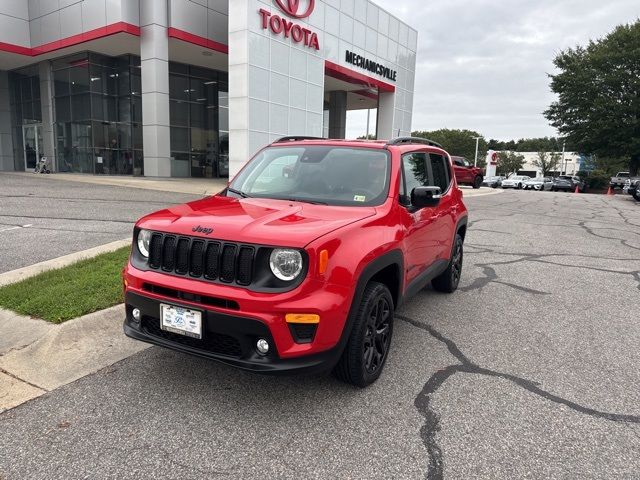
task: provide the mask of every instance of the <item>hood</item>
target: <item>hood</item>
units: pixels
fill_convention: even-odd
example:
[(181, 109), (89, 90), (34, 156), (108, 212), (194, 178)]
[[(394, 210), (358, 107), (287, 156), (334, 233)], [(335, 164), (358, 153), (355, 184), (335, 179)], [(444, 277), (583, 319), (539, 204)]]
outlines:
[[(180, 205), (156, 212), (141, 219), (137, 225), (141, 228), (169, 233), (228, 241), (287, 246), (301, 248), (319, 237), (352, 223), (375, 215), (376, 209), (372, 207), (350, 207), (318, 205), (281, 200), (251, 198), (239, 199), (222, 196), (212, 196), (204, 199)], [(199, 229), (212, 229), (208, 235)]]

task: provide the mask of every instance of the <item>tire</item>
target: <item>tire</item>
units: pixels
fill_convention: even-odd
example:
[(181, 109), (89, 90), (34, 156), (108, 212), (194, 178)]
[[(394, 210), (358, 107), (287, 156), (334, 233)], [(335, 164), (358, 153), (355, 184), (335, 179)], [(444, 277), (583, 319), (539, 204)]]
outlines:
[(458, 287), (462, 271), (463, 257), (463, 242), (462, 237), (458, 234), (456, 234), (450, 262), (446, 270), (440, 275), (432, 280), (432, 286), (437, 291), (445, 293), (453, 293)]
[(551, 191), (554, 192), (556, 191), (555, 187), (551, 187)]
[(633, 197), (635, 200), (640, 202), (640, 190), (637, 189), (635, 193), (634, 192)]
[(520, 182), (517, 186), (517, 189), (522, 189), (522, 187), (523, 187), (521, 183)]
[(479, 176), (478, 176), (476, 177), (475, 177), (473, 185), (472, 185), (474, 189), (478, 189), (481, 187), (483, 179)]
[(339, 380), (361, 388), (368, 386), (377, 380), (381, 374), (387, 359), (390, 347), (393, 330), (394, 306), (392, 297), (386, 285), (376, 282), (370, 282), (366, 287), (346, 346), (338, 363), (334, 369), (334, 374)]

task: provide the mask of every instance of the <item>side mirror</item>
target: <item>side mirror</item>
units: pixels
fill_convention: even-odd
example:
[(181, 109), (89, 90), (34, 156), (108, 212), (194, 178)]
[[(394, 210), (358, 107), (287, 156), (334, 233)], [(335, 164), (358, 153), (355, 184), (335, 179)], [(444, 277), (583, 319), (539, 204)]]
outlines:
[(429, 207), (434, 207), (438, 205), (442, 196), (441, 188), (436, 186), (429, 186), (427, 187), (417, 187), (412, 190), (411, 195), (411, 200), (412, 206), (418, 209)]

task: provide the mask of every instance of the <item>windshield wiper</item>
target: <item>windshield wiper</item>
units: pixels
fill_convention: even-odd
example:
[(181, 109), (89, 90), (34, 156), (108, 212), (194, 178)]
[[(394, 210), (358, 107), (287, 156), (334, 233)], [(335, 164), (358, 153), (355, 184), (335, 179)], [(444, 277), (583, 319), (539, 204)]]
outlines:
[(302, 199), (293, 197), (286, 198), (287, 201), (292, 201), (296, 202), (307, 203), (317, 205), (328, 205), (328, 203), (320, 201), (306, 199)]
[(239, 190), (235, 189), (231, 187), (227, 187), (227, 191), (235, 194), (238, 195), (243, 198), (251, 198), (250, 195), (246, 194), (246, 193)]

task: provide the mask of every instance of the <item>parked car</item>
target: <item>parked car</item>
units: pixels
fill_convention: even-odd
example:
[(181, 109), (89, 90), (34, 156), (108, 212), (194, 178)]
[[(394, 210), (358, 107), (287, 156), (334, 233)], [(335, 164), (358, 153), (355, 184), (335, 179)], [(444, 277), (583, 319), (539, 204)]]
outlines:
[(505, 177), (501, 176), (493, 176), (489, 177), (486, 177), (483, 179), (482, 186), (488, 186), (486, 187), (496, 188), (500, 186)]
[(610, 184), (610, 186), (614, 189), (620, 187), (618, 188), (623, 188), (625, 184), (625, 183), (629, 178), (631, 173), (627, 172), (618, 172), (615, 177), (611, 177)]
[(630, 177), (626, 182), (623, 188), (623, 193), (631, 195), (638, 201), (640, 201), (640, 177)]
[(395, 309), (430, 283), (435, 290), (450, 293), (457, 289), (462, 270), (463, 248), (468, 214), (447, 152), (422, 139), (400, 138), (386, 143), (285, 137), (258, 152), (223, 191), (216, 195), (147, 215), (134, 226), (132, 252), (123, 273), (125, 292), (125, 335), (142, 341), (262, 373), (308, 372), (333, 370), (340, 380), (362, 387), (375, 382), (384, 367), (391, 344)]
[(586, 184), (581, 178), (577, 176), (562, 175), (554, 179), (551, 189), (551, 191), (575, 191), (576, 187), (578, 187), (578, 190), (583, 193), (586, 191)]
[(483, 180), (483, 170), (477, 167), (475, 167), (467, 160), (463, 157), (455, 156), (451, 157), (453, 164), (456, 178), (458, 185), (469, 185), (476, 189), (481, 187)]
[(548, 177), (539, 177), (527, 180), (522, 183), (522, 188), (526, 190), (529, 189), (541, 191), (547, 190), (551, 190), (553, 182), (552, 178)]
[(520, 175), (512, 175), (502, 181), (501, 188), (509, 188), (522, 189), (524, 182), (530, 179), (530, 176)]

